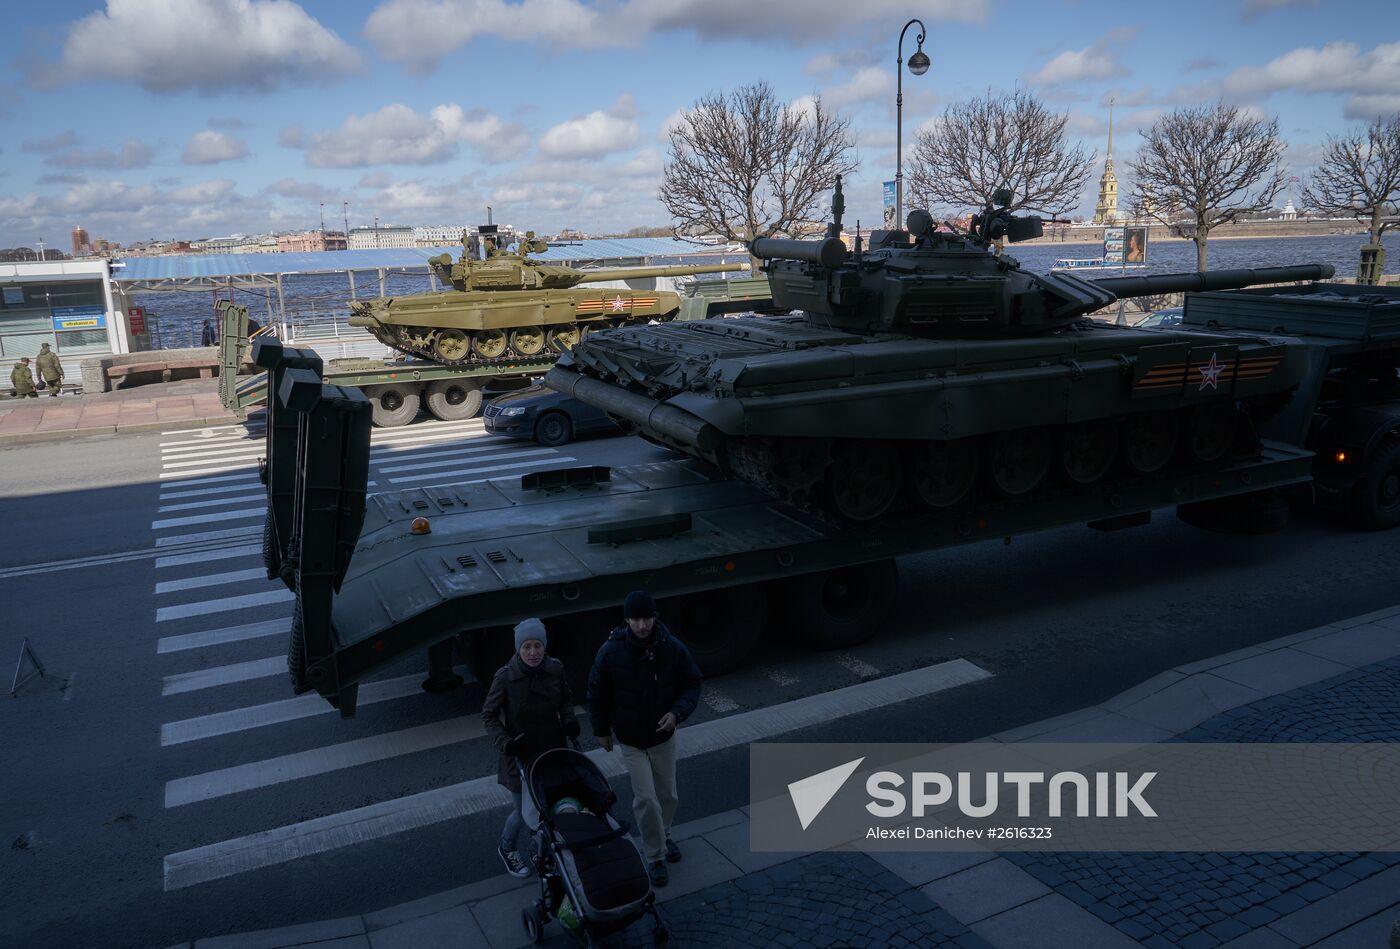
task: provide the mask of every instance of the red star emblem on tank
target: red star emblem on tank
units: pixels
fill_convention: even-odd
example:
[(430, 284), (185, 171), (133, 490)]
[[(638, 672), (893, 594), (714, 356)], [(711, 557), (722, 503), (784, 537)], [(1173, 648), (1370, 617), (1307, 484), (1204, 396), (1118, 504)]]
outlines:
[(1212, 353), (1209, 363), (1204, 366), (1199, 368), (1202, 378), (1198, 391), (1203, 390), (1208, 386), (1214, 389), (1218, 390), (1218, 382), (1219, 376), (1224, 367), (1219, 365), (1215, 353)]
[(616, 296), (611, 302), (611, 309), (616, 312), (621, 312), (625, 310), (627, 301), (626, 301), (620, 296)]

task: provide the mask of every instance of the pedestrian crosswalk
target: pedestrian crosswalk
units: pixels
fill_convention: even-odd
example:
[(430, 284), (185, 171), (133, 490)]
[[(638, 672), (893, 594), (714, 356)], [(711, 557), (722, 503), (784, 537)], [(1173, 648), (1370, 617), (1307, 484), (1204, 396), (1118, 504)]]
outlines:
[[(160, 478), (153, 508), (150, 583), (154, 647), (159, 662), (161, 788), (167, 818), (185, 829), (165, 855), (162, 870), (167, 891), (255, 871), (313, 853), (353, 849), (410, 829), (487, 810), (504, 802), (494, 782), (495, 759), (479, 716), (480, 686), (440, 696), (422, 691), (426, 656), (417, 656), (359, 687), (356, 718), (345, 722), (319, 694), (292, 695), (286, 676), (286, 653), (293, 597), (283, 584), (266, 580), (259, 541), (266, 504), (256, 465), (264, 450), (261, 432), (227, 427), (183, 432), (160, 440)], [(577, 462), (562, 451), (491, 436), (474, 420), (374, 431), (371, 444), (370, 492), (494, 478)], [(810, 667), (797, 664), (749, 669), (709, 692), (694, 721), (741, 716), (759, 704), (780, 703), (812, 692)], [(813, 657), (846, 684), (880, 674), (866, 662), (846, 673), (829, 658)]]

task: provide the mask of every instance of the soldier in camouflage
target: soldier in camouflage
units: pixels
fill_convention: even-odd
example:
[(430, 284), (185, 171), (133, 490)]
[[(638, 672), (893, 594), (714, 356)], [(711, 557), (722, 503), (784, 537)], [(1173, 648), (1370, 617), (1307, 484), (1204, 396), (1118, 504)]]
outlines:
[(32, 374), (29, 365), (29, 357), (22, 357), (18, 363), (13, 367), (10, 378), (13, 392), (17, 398), (32, 397), (37, 398), (37, 392)]
[(64, 373), (59, 359), (56, 354), (51, 351), (49, 343), (43, 343), (36, 361), (38, 370), (48, 387), (50, 396), (55, 397), (59, 396)]

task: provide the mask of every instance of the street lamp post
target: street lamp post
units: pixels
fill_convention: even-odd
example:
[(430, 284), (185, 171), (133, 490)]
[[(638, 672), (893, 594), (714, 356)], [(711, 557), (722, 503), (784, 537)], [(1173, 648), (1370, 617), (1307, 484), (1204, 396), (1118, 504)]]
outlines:
[(929, 58), (922, 50), (922, 44), (925, 39), (925, 27), (919, 19), (915, 18), (907, 22), (901, 31), (899, 39), (897, 65), (897, 140), (896, 205), (895, 228), (903, 228), (902, 201), (902, 69), (904, 63), (902, 52), (902, 45), (905, 34), (911, 25), (918, 24), (919, 30), (916, 40), (917, 50), (910, 58), (908, 64), (910, 72), (917, 76), (925, 73), (931, 64)]

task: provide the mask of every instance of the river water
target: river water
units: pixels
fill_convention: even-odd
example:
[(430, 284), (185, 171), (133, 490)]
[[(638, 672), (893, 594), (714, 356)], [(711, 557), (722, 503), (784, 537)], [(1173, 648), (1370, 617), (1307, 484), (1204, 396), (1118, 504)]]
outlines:
[[(1208, 243), (1209, 265), (1212, 270), (1267, 267), (1311, 263), (1333, 264), (1339, 277), (1354, 278), (1361, 245), (1366, 241), (1365, 234), (1311, 237), (1216, 239)], [(133, 295), (134, 304), (146, 307), (161, 348), (197, 345), (203, 320), (214, 318), (213, 293), (174, 292)], [(348, 276), (342, 275), (290, 275), (284, 278), (284, 301), (289, 322), (345, 318), (351, 294)], [(1087, 258), (1099, 256), (1100, 244), (1046, 243), (1007, 248), (1007, 253), (1029, 270), (1046, 271), (1060, 258)], [(1149, 244), (1147, 267), (1126, 270), (1127, 275), (1195, 271), (1195, 243), (1186, 240), (1161, 240)], [(235, 301), (249, 306), (250, 314), (264, 324), (275, 320), (277, 301), (275, 290), (235, 291)], [(427, 268), (418, 271), (387, 274), (385, 292), (388, 296), (428, 292)], [(378, 295), (378, 277), (374, 271), (356, 273), (357, 298)], [(1392, 232), (1383, 238), (1391, 273), (1400, 265), (1400, 234)], [(714, 262), (714, 255), (658, 260), (654, 263)], [(1118, 275), (1117, 269), (1098, 272), (1102, 276)]]

